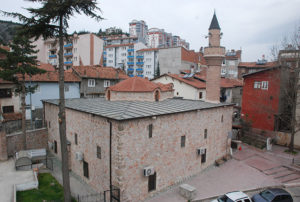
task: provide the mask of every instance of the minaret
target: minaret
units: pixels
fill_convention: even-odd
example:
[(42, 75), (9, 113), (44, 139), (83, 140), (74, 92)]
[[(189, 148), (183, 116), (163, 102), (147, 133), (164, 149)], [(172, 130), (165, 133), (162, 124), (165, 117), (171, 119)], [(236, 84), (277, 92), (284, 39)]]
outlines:
[(222, 33), (220, 32), (221, 30), (215, 13), (214, 13), (209, 29), (208, 37), (209, 39), (209, 46), (204, 48), (204, 57), (207, 62), (208, 66), (206, 78), (206, 101), (208, 102), (219, 103), (220, 101), (220, 86), (221, 66), (223, 59), (224, 61), (225, 53), (225, 48), (220, 46), (220, 41)]

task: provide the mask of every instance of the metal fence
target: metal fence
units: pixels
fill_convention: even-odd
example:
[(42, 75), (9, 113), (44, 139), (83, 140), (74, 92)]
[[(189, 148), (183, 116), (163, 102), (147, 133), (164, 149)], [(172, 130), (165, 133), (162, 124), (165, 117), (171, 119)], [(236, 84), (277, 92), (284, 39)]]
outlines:
[(108, 190), (103, 192), (104, 193), (90, 194), (91, 195), (78, 196), (77, 199), (78, 202), (120, 202), (120, 189), (118, 187), (114, 186), (112, 186), (112, 190)]
[(105, 202), (104, 194), (99, 193), (97, 194), (92, 194), (88, 195), (80, 196), (77, 197), (77, 202)]

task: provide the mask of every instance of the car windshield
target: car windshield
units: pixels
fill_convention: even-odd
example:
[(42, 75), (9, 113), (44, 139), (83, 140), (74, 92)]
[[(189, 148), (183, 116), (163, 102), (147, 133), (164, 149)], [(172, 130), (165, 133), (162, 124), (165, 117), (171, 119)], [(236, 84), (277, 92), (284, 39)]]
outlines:
[(265, 199), (269, 201), (271, 201), (274, 197), (274, 196), (271, 192), (267, 191), (264, 191), (259, 194)]
[(218, 202), (235, 202), (229, 198), (225, 195), (224, 195), (222, 197), (221, 195), (218, 199), (217, 198)]

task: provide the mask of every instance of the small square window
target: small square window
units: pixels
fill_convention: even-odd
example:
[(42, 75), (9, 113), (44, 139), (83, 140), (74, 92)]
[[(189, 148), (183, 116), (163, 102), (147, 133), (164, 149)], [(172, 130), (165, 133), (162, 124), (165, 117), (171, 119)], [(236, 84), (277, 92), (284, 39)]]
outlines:
[(97, 158), (100, 159), (101, 159), (101, 147), (99, 146), (97, 146)]
[(78, 134), (76, 132), (74, 136), (75, 145), (78, 145)]
[(207, 139), (207, 129), (205, 129), (204, 132), (204, 139)]
[(261, 84), (261, 89), (268, 90), (268, 81), (262, 81)]
[(205, 163), (206, 161), (206, 148), (205, 151), (202, 155), (201, 153), (201, 163)]
[(14, 106), (3, 106), (2, 108), (2, 112), (5, 113), (14, 113)]
[(186, 136), (181, 136), (181, 147), (185, 147), (185, 144)]
[(104, 80), (104, 87), (109, 87), (110, 85), (110, 80)]
[(254, 84), (254, 88), (257, 89), (261, 88), (261, 82), (259, 82), (255, 81)]
[(202, 99), (203, 97), (203, 92), (199, 92), (199, 99)]
[(88, 87), (95, 87), (95, 79), (88, 79)]

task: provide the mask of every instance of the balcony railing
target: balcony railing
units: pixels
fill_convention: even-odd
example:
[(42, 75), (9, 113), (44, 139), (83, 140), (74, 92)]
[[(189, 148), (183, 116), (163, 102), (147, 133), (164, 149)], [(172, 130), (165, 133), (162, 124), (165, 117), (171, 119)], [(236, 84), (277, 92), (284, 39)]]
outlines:
[(127, 75), (130, 77), (134, 77), (134, 75), (130, 74), (131, 75)]
[(143, 59), (145, 57), (142, 55), (137, 55), (136, 58), (139, 59)]
[(144, 77), (141, 73), (140, 75), (136, 75), (139, 77)]
[(134, 52), (134, 49), (128, 49), (128, 52)]
[(139, 72), (143, 72), (143, 69), (141, 68), (137, 68), (136, 71)]
[(65, 61), (64, 64), (67, 65), (71, 65), (72, 63), (72, 61)]
[(134, 56), (132, 55), (128, 55), (127, 58), (134, 58)]
[(134, 62), (127, 62), (128, 65), (134, 65)]
[(66, 48), (69, 48), (73, 46), (73, 45), (74, 44), (70, 43), (63, 46)]
[(143, 65), (145, 63), (143, 62), (136, 62), (137, 65)]
[(72, 52), (68, 52), (70, 53), (64, 53), (64, 56), (72, 56), (73, 55)]
[(103, 51), (103, 54), (106, 55), (106, 51)]
[(54, 54), (53, 55), (49, 55), (49, 58), (56, 58), (58, 56)]
[(129, 72), (133, 72), (135, 70), (132, 68), (128, 68), (127, 71)]

